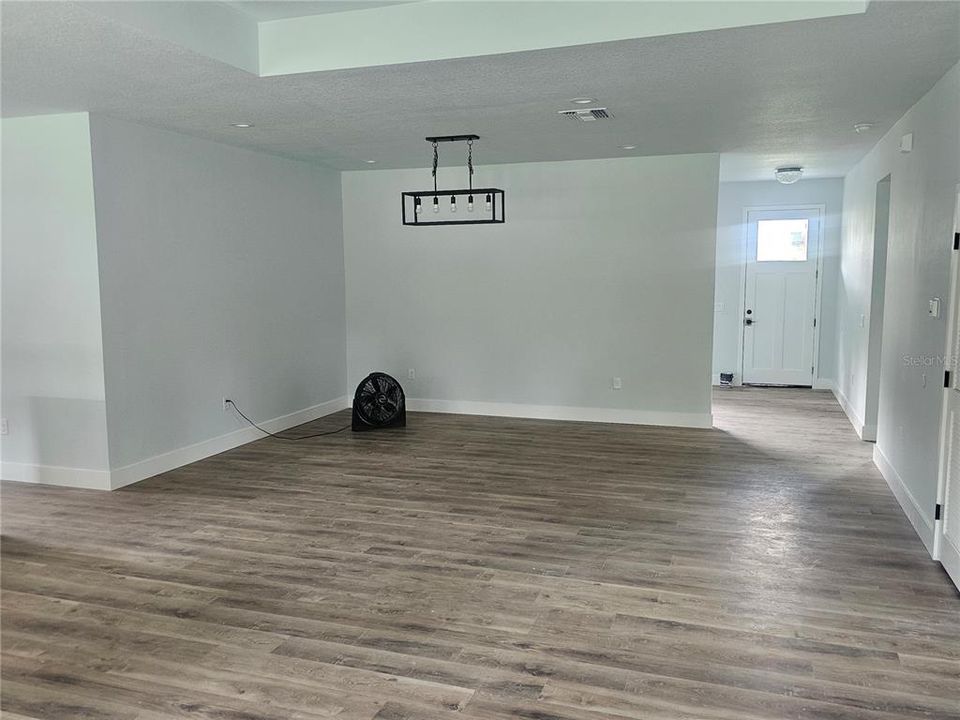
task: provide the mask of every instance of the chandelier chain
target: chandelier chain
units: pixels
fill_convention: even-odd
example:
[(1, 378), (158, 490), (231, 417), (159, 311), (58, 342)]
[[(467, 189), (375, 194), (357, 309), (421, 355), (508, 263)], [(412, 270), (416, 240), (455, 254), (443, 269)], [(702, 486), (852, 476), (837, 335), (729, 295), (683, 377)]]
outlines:
[(474, 169), (472, 155), (473, 144), (473, 140), (469, 140), (467, 144), (468, 144), (468, 159), (469, 181), (469, 187), (472, 191), (472, 181), (474, 173)]
[(433, 141), (433, 159), (432, 172), (434, 183), (434, 191), (437, 192), (437, 176), (439, 156), (438, 147), (438, 143)]

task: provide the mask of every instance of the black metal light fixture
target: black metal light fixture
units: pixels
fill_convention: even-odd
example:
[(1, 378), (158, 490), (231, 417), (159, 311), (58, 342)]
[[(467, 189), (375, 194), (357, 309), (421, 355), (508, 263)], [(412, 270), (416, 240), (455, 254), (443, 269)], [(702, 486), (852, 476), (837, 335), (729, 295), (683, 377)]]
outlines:
[[(432, 166), (433, 190), (402, 192), (402, 224), (417, 226), (458, 225), (504, 223), (504, 190), (496, 188), (473, 188), (474, 167), (473, 162), (473, 144), (480, 136), (470, 134), (464, 135), (427, 137), (426, 141), (431, 143), (433, 148), (433, 162)], [(439, 142), (467, 142), (468, 187), (464, 189), (438, 190), (437, 177), (439, 157)], [(459, 213), (458, 197), (466, 196), (466, 212)], [(432, 212), (427, 213), (425, 199), (429, 199)], [(475, 195), (483, 197), (483, 204), (475, 203)], [(441, 197), (449, 197), (449, 204), (440, 202)]]

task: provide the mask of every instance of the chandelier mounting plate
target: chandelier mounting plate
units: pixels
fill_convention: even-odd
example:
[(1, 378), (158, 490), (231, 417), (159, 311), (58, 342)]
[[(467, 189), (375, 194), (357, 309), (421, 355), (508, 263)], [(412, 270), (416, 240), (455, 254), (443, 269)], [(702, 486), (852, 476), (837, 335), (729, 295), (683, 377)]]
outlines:
[(439, 136), (426, 137), (425, 140), (432, 143), (453, 142), (462, 142), (479, 140), (479, 136), (474, 134), (465, 134), (461, 135)]

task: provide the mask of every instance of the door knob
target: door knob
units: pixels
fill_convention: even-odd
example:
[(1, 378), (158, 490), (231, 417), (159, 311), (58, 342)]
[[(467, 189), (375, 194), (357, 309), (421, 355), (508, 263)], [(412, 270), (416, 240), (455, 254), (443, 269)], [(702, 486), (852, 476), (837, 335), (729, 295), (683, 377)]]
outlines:
[(755, 323), (753, 319), (748, 317), (744, 320), (744, 324), (748, 326), (749, 326)]

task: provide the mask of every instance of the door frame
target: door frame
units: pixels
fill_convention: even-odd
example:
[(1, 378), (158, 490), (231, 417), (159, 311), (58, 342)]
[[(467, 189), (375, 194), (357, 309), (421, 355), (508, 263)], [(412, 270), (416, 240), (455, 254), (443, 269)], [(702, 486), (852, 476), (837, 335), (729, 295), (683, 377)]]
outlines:
[(744, 365), (744, 351), (745, 327), (743, 321), (746, 309), (747, 277), (749, 221), (750, 212), (783, 211), (816, 211), (818, 215), (818, 232), (814, 318), (815, 322), (813, 345), (813, 367), (812, 388), (817, 389), (829, 389), (829, 384), (819, 384), (819, 354), (822, 324), (821, 320), (825, 231), (825, 204), (804, 204), (778, 205), (746, 206), (742, 208), (742, 233), (740, 253), (740, 288), (738, 310), (739, 317), (737, 345), (737, 372), (735, 385), (742, 385)]
[[(949, 300), (948, 298), (946, 345), (944, 356), (944, 369), (955, 373), (960, 371), (960, 357), (954, 357), (954, 350), (958, 328), (957, 314), (960, 313), (960, 276), (960, 253), (955, 250), (951, 252)], [(950, 393), (955, 391), (946, 386), (943, 390), (942, 400), (938, 471), (938, 480), (936, 496), (936, 503), (943, 509), (945, 502), (949, 457), (948, 437)], [(933, 540), (931, 552), (932, 560), (941, 560), (943, 524), (946, 519), (935, 517), (933, 527)], [(955, 233), (960, 231), (960, 182), (955, 187), (956, 193), (953, 226)]]

